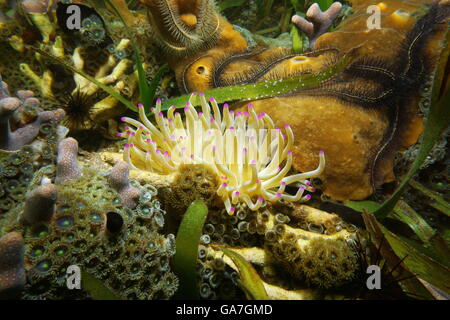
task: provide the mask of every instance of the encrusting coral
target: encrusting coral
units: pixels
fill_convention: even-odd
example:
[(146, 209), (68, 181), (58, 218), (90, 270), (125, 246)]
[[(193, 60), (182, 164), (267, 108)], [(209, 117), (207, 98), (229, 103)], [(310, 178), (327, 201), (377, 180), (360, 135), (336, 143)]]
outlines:
[[(125, 132), (118, 135), (127, 137), (128, 142), (125, 146), (124, 159), (130, 164), (131, 168), (152, 171), (163, 175), (177, 172), (180, 166), (203, 164), (217, 175), (219, 184), (216, 193), (222, 200), (228, 213), (234, 214), (237, 203), (244, 203), (252, 210), (257, 210), (267, 202), (286, 201), (305, 201), (311, 198), (310, 194), (303, 195), (306, 190), (314, 191), (308, 179), (319, 176), (325, 168), (325, 156), (323, 151), (319, 151), (319, 164), (315, 170), (288, 176), (292, 162), (293, 133), (289, 125), (284, 126), (284, 133), (274, 126), (272, 119), (266, 113), (256, 114), (252, 106), (248, 104), (248, 111), (234, 113), (225, 104), (222, 115), (214, 98), (207, 101), (202, 93), (199, 93), (203, 112), (197, 112), (192, 106), (192, 100), (198, 96), (192, 95), (185, 108), (186, 121), (184, 125), (181, 117), (174, 107), (170, 108), (166, 118), (161, 111), (161, 100), (157, 99), (156, 106), (153, 111), (156, 117), (157, 126), (153, 125), (145, 114), (143, 106), (139, 105), (140, 122), (124, 116), (121, 120), (135, 128), (127, 127)], [(286, 193), (284, 189), (295, 183), (301, 184), (294, 196)]]
[[(43, 169), (40, 179), (34, 179), (33, 188), (27, 196), (24, 203), (11, 210), (0, 225), (0, 234), (7, 233), (0, 241), (0, 295), (12, 288), (17, 288), (20, 297), (27, 299), (40, 299), (85, 298), (91, 295), (83, 290), (69, 290), (66, 285), (66, 270), (71, 265), (78, 265), (82, 270), (103, 281), (105, 285), (122, 298), (133, 299), (166, 299), (171, 297), (177, 289), (178, 280), (170, 270), (169, 261), (175, 250), (175, 237), (171, 234), (163, 236), (160, 232), (164, 224), (164, 212), (155, 198), (156, 190), (150, 185), (129, 184), (127, 165), (120, 165), (110, 172), (99, 172), (93, 168), (79, 167), (75, 157), (77, 153), (77, 145), (71, 137), (61, 141), (57, 151), (65, 154), (58, 155), (56, 167), (50, 166)], [(18, 239), (23, 237), (21, 249), (26, 248), (21, 264), (15, 259), (4, 260), (3, 257), (10, 251), (5, 251), (4, 244), (14, 237)], [(131, 199), (128, 195), (137, 193), (138, 197), (130, 208), (121, 199)], [(5, 248), (17, 252), (18, 246), (9, 246)], [(114, 188), (118, 186), (122, 194), (117, 193)], [(24, 270), (28, 280), (24, 284)], [(69, 165), (77, 169), (68, 170)], [(114, 182), (110, 188), (108, 181)], [(13, 270), (17, 276), (13, 278)], [(61, 167), (66, 170), (57, 170)], [(57, 185), (51, 182), (58, 181)]]

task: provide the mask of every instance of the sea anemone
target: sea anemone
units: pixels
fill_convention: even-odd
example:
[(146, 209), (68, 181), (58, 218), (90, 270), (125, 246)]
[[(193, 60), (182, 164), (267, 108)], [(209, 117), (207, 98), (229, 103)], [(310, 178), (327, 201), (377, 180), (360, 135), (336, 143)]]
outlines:
[[(124, 160), (134, 169), (146, 170), (165, 175), (178, 171), (181, 164), (203, 164), (215, 172), (221, 179), (216, 193), (223, 201), (228, 214), (233, 214), (238, 203), (244, 203), (252, 210), (257, 210), (267, 202), (286, 201), (305, 201), (311, 198), (310, 194), (303, 195), (305, 191), (315, 191), (308, 179), (320, 175), (324, 169), (326, 159), (322, 150), (319, 154), (319, 165), (315, 170), (287, 176), (292, 164), (292, 149), (294, 138), (290, 125), (285, 125), (284, 131), (275, 127), (271, 118), (265, 113), (257, 114), (250, 103), (246, 112), (235, 112), (229, 109), (228, 105), (224, 103), (222, 115), (215, 99), (211, 97), (208, 104), (203, 93), (199, 94), (202, 110), (198, 113), (192, 105), (197, 96), (194, 92), (191, 96), (184, 109), (186, 119), (184, 124), (179, 113), (175, 111), (175, 106), (169, 107), (166, 118), (161, 110), (161, 99), (157, 100), (156, 107), (151, 109), (156, 119), (156, 126), (149, 121), (142, 105), (139, 105), (140, 122), (127, 117), (122, 117), (122, 121), (130, 125), (119, 135), (128, 139), (124, 152)], [(299, 189), (293, 196), (285, 192), (286, 186), (295, 184)]]

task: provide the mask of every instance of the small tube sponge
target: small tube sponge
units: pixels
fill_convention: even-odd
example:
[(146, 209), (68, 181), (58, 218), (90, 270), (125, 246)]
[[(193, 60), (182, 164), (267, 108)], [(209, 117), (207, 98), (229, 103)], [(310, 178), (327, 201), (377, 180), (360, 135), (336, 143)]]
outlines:
[(24, 265), (24, 242), (21, 234), (14, 232), (9, 232), (0, 239), (0, 299), (11, 298), (15, 298), (23, 288), (26, 281)]
[(136, 188), (130, 185), (129, 176), (129, 168), (128, 164), (120, 160), (112, 169), (110, 174), (108, 178), (110, 186), (117, 191), (120, 195), (122, 201), (127, 207), (132, 208), (136, 208), (140, 195), (140, 191)]
[(25, 206), (21, 220), (25, 223), (34, 224), (41, 222), (49, 221), (52, 216), (54, 212), (54, 207), (56, 202), (57, 192), (56, 186), (53, 184), (44, 184), (31, 191), (26, 197)]
[(310, 47), (313, 48), (316, 40), (319, 36), (325, 33), (332, 24), (334, 20), (337, 16), (342, 8), (342, 4), (339, 2), (334, 2), (326, 11), (322, 12), (318, 4), (316, 3), (312, 4), (307, 11), (306, 16), (310, 21), (298, 15), (294, 15), (291, 20), (300, 30), (306, 34), (310, 41)]
[(55, 180), (56, 184), (60, 184), (64, 182), (80, 176), (81, 172), (78, 166), (77, 158), (78, 148), (78, 143), (75, 139), (71, 138), (66, 138), (61, 141), (58, 146), (57, 165), (57, 172)]

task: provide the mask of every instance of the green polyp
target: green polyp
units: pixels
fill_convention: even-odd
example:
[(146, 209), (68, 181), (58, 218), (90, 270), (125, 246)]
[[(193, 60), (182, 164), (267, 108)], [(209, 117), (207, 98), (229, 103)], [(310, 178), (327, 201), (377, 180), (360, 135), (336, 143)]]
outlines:
[(141, 213), (144, 215), (148, 215), (152, 213), (154, 211), (150, 208), (145, 206), (145, 208), (144, 206), (141, 210)]
[(50, 270), (51, 266), (51, 261), (49, 260), (43, 260), (36, 265), (35, 270), (39, 272), (46, 272)]
[(32, 147), (28, 146), (24, 146), (22, 149), (22, 151), (26, 157), (32, 157), (34, 155), (34, 151)]
[(73, 241), (75, 237), (75, 235), (71, 233), (69, 233), (68, 235), (67, 233), (66, 240), (69, 241)]
[(17, 167), (12, 165), (11, 165), (4, 167), (4, 175), (8, 177), (13, 177), (17, 175), (19, 171)]
[(7, 210), (8, 210), (12, 208), (14, 204), (14, 201), (11, 199), (9, 198), (5, 198), (0, 200), (0, 209)]
[(9, 180), (6, 185), (6, 190), (10, 192), (14, 192), (16, 190), (20, 187), (20, 183), (16, 180)]
[(57, 247), (54, 251), (55, 255), (60, 256), (64, 255), (67, 251), (67, 247), (65, 246), (61, 246)]
[(44, 247), (40, 246), (33, 248), (31, 252), (31, 254), (33, 257), (37, 257), (41, 256), (44, 252), (45, 251)]
[(14, 165), (18, 165), (24, 162), (25, 161), (25, 157), (19, 152), (14, 154), (9, 158), (9, 162)]
[(53, 157), (53, 151), (49, 146), (45, 146), (42, 151), (42, 154), (44, 158), (48, 159)]
[(58, 227), (66, 228), (70, 228), (73, 224), (73, 218), (69, 216), (64, 216), (66, 217), (62, 217), (57, 220), (56, 223)]
[(24, 175), (20, 176), (19, 180), (22, 184), (27, 185), (32, 181), (32, 176), (30, 175)]
[(48, 236), (50, 232), (49, 231), (48, 227), (44, 226), (45, 225), (41, 225), (36, 227), (32, 230), (32, 237), (37, 238), (43, 238)]
[(15, 200), (21, 200), (25, 198), (26, 190), (26, 188), (20, 187), (19, 187), (14, 190), (10, 192), (10, 196)]
[(47, 134), (51, 132), (51, 130), (52, 126), (48, 124), (45, 124), (40, 127), (40, 132), (46, 135)]
[(90, 221), (95, 224), (97, 224), (101, 222), (101, 216), (99, 214), (95, 213), (94, 213), (90, 215)]

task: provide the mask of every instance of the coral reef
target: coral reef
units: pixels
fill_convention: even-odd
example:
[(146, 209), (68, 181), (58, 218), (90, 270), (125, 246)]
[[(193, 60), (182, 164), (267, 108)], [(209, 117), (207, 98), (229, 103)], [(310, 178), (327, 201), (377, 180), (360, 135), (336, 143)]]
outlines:
[[(359, 267), (357, 256), (352, 245), (356, 236), (356, 228), (344, 222), (336, 215), (321, 211), (305, 205), (285, 205), (281, 204), (271, 208), (261, 209), (255, 213), (244, 207), (240, 208), (235, 216), (228, 216), (224, 210), (213, 211), (205, 223), (204, 234), (201, 239), (203, 243), (199, 250), (200, 278), (201, 288), (207, 286), (221, 298), (227, 298), (228, 291), (216, 283), (225, 282), (232, 289), (233, 272), (234, 264), (224, 257), (222, 253), (214, 248), (214, 244), (220, 244), (228, 246), (256, 265), (260, 267), (262, 279), (268, 284), (276, 285), (287, 290), (295, 290), (295, 288), (305, 288), (300, 284), (306, 282), (314, 288), (327, 288), (339, 286), (352, 280)], [(232, 268), (223, 274), (226, 265)]]
[[(31, 50), (29, 46), (36, 47), (52, 55), (61, 61), (95, 78), (100, 82), (115, 89), (123, 96), (133, 100), (137, 97), (137, 76), (133, 69), (130, 41), (127, 37), (123, 26), (111, 12), (104, 8), (93, 9), (84, 2), (73, 1), (81, 8), (81, 30), (69, 30), (66, 26), (67, 15), (64, 10), (72, 2), (58, 3), (51, 1), (52, 6), (40, 1), (31, 0), (20, 3), (24, 10), (16, 10), (16, 18), (0, 24), (1, 43), (0, 52), (0, 72), (12, 88), (17, 89), (24, 85), (34, 91), (48, 111), (60, 107), (67, 110), (64, 123), (70, 130), (87, 130), (99, 125), (108, 126), (107, 121), (123, 113), (127, 109), (114, 98), (101, 91), (99, 87), (77, 74)], [(149, 76), (154, 75), (156, 63), (150, 48), (140, 51), (144, 53), (144, 67)], [(148, 23), (143, 25), (139, 22), (134, 28), (135, 35), (141, 38), (148, 38)], [(146, 39), (138, 43), (149, 43)]]
[(0, 98), (1, 112), (0, 121), (1, 125), (0, 166), (0, 223), (3, 218), (4, 214), (15, 207), (23, 200), (35, 173), (43, 167), (53, 163), (56, 151), (56, 146), (59, 140), (65, 136), (67, 129), (58, 125), (64, 115), (64, 111), (60, 109), (55, 111), (41, 111), (39, 100), (33, 97), (33, 92), (22, 90), (17, 92), (18, 98), (10, 97), (6, 82), (0, 82)]
[[(166, 299), (171, 297), (176, 290), (178, 281), (174, 274), (170, 272), (169, 261), (175, 250), (174, 236), (170, 234), (166, 236), (159, 234), (164, 224), (164, 212), (160, 207), (159, 202), (154, 199), (155, 189), (147, 185), (143, 186), (135, 185), (132, 189), (138, 191), (137, 207), (131, 209), (120, 199), (129, 192), (117, 193), (113, 187), (126, 185), (130, 189), (130, 181), (126, 181), (127, 169), (118, 167), (109, 172), (99, 172), (93, 169), (84, 167), (80, 169), (73, 156), (77, 154), (77, 145), (71, 137), (61, 141), (57, 151), (64, 154), (58, 154), (57, 169), (53, 166), (49, 168), (43, 178), (35, 181), (35, 188), (27, 195), (25, 202), (10, 211), (5, 223), (1, 224), (0, 233), (6, 233), (5, 239), (0, 242), (7, 242), (11, 235), (23, 236), (22, 244), (25, 248), (24, 258), (27, 281), (20, 297), (27, 299), (53, 299), (89, 297), (89, 292), (68, 289), (65, 282), (67, 266), (77, 265), (98, 279), (119, 296), (128, 299)], [(20, 270), (17, 270), (17, 280), (2, 275), (3, 270), (17, 261), (13, 260), (0, 270), (0, 288), (8, 289), (20, 285)], [(110, 187), (108, 181), (112, 181), (114, 185)], [(7, 254), (0, 250), (0, 256)], [(75, 167), (71, 170), (66, 169), (70, 166)], [(54, 179), (58, 184), (51, 184)], [(64, 166), (65, 170), (57, 170)], [(11, 250), (17, 247), (11, 245)]]
[[(179, 85), (187, 91), (204, 91), (218, 86), (249, 83), (284, 78), (304, 73), (311, 73), (321, 70), (349, 52), (353, 52), (355, 60), (341, 75), (310, 90), (300, 90), (296, 93), (252, 102), (256, 111), (269, 113), (278, 127), (289, 121), (295, 134), (303, 138), (293, 149), (293, 167), (300, 171), (311, 171), (316, 165), (315, 154), (324, 149), (329, 161), (322, 178), (322, 187), (325, 194), (337, 200), (362, 199), (373, 193), (382, 183), (394, 181), (393, 158), (396, 153), (414, 144), (422, 131), (422, 122), (417, 109), (421, 87), (430, 81), (434, 71), (434, 64), (448, 17), (448, 5), (444, 2), (433, 5), (424, 15), (425, 5), (432, 1), (420, 1), (413, 3), (392, 0), (382, 3), (381, 28), (368, 30), (366, 22), (369, 15), (366, 11), (367, 6), (377, 1), (353, 1), (353, 15), (342, 22), (334, 32), (324, 33), (314, 41), (314, 51), (296, 54), (279, 49), (265, 49), (258, 48), (248, 51), (244, 39), (236, 32), (229, 37), (220, 35), (216, 44), (212, 47), (185, 58), (168, 56), (168, 61), (175, 72)], [(227, 55), (216, 53), (228, 44)], [(233, 107), (241, 107), (238, 102)], [(383, 50), (387, 46), (392, 50)], [(223, 30), (228, 27), (224, 23)]]
[[(157, 100), (154, 112), (157, 120), (157, 128), (150, 122), (145, 114), (143, 106), (139, 105), (140, 122), (124, 116), (122, 120), (135, 128), (127, 127), (125, 132), (118, 135), (127, 137), (128, 142), (125, 146), (124, 159), (130, 164), (131, 168), (152, 171), (163, 175), (177, 172), (180, 166), (203, 164), (216, 174), (219, 185), (216, 193), (222, 199), (228, 214), (234, 214), (237, 203), (244, 203), (252, 210), (257, 210), (267, 202), (287, 201), (307, 201), (312, 195), (303, 195), (306, 190), (314, 191), (308, 179), (319, 176), (325, 168), (325, 157), (323, 151), (319, 152), (319, 164), (315, 170), (294, 175), (286, 176), (291, 169), (294, 138), (290, 125), (284, 125), (285, 133), (274, 127), (272, 119), (265, 113), (257, 115), (253, 109), (252, 105), (248, 105), (248, 111), (233, 113), (225, 103), (222, 115), (214, 98), (210, 98), (211, 105), (206, 101), (204, 94), (199, 93), (202, 111), (198, 113), (192, 106), (192, 100), (197, 97), (194, 93), (184, 108), (187, 123), (183, 124), (179, 113), (174, 113), (174, 107), (169, 109), (167, 119), (161, 111), (161, 100)], [(284, 190), (295, 183), (301, 184), (294, 196)], [(186, 181), (177, 181), (182, 183), (188, 188)]]

